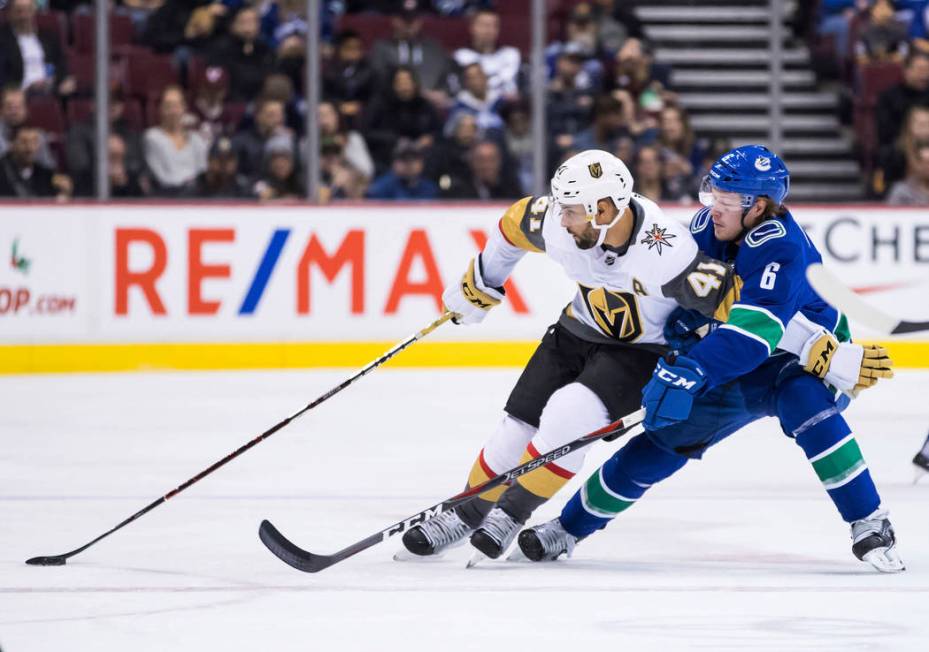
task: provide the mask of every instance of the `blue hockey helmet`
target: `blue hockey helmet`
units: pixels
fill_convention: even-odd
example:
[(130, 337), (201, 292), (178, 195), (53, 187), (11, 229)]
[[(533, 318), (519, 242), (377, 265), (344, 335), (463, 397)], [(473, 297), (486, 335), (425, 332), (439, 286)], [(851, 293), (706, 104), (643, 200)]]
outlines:
[(783, 161), (769, 149), (761, 145), (745, 145), (731, 150), (719, 158), (711, 167), (708, 175), (704, 178), (700, 191), (701, 202), (708, 206), (713, 204), (711, 190), (714, 189), (742, 194), (742, 208), (750, 208), (758, 197), (767, 196), (777, 205), (781, 205), (789, 192), (789, 172)]

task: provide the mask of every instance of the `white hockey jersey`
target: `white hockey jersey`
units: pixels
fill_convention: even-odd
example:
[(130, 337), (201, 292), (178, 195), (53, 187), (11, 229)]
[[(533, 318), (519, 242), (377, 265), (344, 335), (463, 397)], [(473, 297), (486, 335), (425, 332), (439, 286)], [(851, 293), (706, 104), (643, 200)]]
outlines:
[(669, 314), (678, 306), (695, 309), (725, 321), (727, 309), (738, 295), (738, 280), (728, 267), (701, 254), (688, 229), (674, 220), (667, 218), (656, 203), (635, 193), (630, 203), (634, 221), (631, 239), (621, 250), (600, 246), (585, 250), (578, 249), (573, 238), (561, 224), (555, 203), (547, 196), (525, 198), (512, 205), (500, 220), (498, 228), (483, 250), (480, 262), (484, 283), (501, 287), (526, 251), (543, 252), (562, 266), (568, 277), (578, 284), (578, 292), (562, 314), (560, 322), (578, 337), (597, 342), (631, 345), (665, 345), (663, 329)]

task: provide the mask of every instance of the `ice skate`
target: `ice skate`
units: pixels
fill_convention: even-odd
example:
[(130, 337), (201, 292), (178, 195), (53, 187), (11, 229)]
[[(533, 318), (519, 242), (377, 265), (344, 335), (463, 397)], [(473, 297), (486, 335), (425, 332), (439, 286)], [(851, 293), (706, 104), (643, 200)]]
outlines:
[[(516, 520), (501, 508), (495, 507), (487, 516), (479, 528), (471, 535), (470, 542), (477, 550), (485, 556), (494, 559), (499, 558), (510, 546), (523, 524)], [(474, 564), (469, 563), (469, 568)]]
[(929, 441), (927, 441), (927, 445), (924, 445), (924, 448), (916, 454), (912, 461), (915, 467), (915, 471), (914, 484), (918, 482), (928, 474), (929, 474), (929, 454), (926, 449), (929, 448)]
[(881, 572), (890, 573), (904, 571), (905, 567), (896, 550), (896, 542), (893, 528), (887, 517), (887, 512), (883, 510), (878, 510), (866, 518), (853, 522), (851, 528), (853, 543), (853, 552), (858, 559), (868, 563)]
[[(473, 530), (452, 510), (443, 513), (408, 530), (402, 537), (403, 545), (408, 552), (421, 557), (426, 556), (438, 555), (453, 547), (463, 544), (466, 538)], [(399, 553), (394, 556), (399, 562), (411, 558)], [(398, 555), (403, 558), (397, 559)]]
[(563, 554), (570, 558), (578, 540), (565, 530), (559, 519), (555, 518), (545, 523), (522, 531), (518, 538), (518, 545), (523, 554), (532, 561), (553, 561)]

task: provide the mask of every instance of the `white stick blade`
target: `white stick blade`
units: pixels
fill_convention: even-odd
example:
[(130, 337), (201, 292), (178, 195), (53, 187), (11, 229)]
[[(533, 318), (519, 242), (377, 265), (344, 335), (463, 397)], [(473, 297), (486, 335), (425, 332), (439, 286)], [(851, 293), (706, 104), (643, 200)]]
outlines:
[(849, 319), (859, 325), (884, 334), (890, 334), (900, 321), (869, 304), (820, 263), (814, 263), (807, 268), (806, 275), (808, 280), (813, 288), (825, 301), (846, 314)]

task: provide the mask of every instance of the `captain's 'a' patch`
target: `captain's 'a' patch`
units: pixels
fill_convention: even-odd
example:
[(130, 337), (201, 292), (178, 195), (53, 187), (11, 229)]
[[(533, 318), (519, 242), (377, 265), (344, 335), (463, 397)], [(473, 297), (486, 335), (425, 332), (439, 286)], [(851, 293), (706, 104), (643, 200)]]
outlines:
[(662, 255), (662, 246), (674, 247), (670, 240), (677, 237), (675, 234), (666, 234), (667, 227), (661, 229), (657, 224), (653, 224), (650, 231), (645, 232), (644, 237), (639, 244), (647, 244), (649, 250), (657, 247), (657, 254)]

